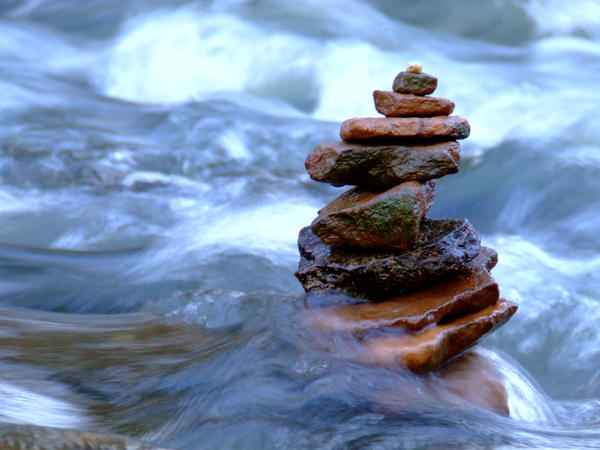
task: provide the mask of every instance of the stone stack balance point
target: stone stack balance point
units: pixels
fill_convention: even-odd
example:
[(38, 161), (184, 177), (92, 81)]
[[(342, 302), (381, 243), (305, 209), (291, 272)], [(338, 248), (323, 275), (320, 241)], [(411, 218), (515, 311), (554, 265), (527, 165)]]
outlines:
[(363, 350), (351, 356), (369, 364), (398, 365), (420, 373), (437, 370), (475, 344), (481, 338), (506, 322), (517, 310), (517, 304), (500, 298), (498, 286), (489, 272), (497, 262), (496, 251), (480, 246), (480, 236), (466, 219), (431, 220), (425, 217), (433, 201), (435, 179), (458, 172), (460, 161), (460, 140), (469, 137), (469, 123), (463, 118), (452, 114), (455, 104), (450, 100), (428, 96), (437, 88), (437, 78), (421, 72), (420, 64), (412, 63), (394, 79), (393, 91), (374, 91), (375, 108), (386, 117), (349, 119), (342, 123), (340, 134), (343, 141), (318, 145), (306, 158), (306, 168), (312, 179), (338, 186), (353, 186), (320, 211), (310, 227), (301, 229), (298, 242), (301, 259), (296, 275), (307, 292), (340, 291), (357, 299), (356, 304), (326, 306), (309, 310), (307, 316), (313, 328), (325, 332), (351, 332), (363, 343)]

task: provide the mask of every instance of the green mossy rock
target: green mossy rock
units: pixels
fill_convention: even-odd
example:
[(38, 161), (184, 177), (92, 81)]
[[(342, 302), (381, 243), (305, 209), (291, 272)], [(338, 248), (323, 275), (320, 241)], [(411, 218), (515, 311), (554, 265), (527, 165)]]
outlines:
[(344, 193), (320, 211), (318, 216), (311, 225), (313, 231), (325, 244), (333, 246), (352, 246), (379, 249), (407, 249), (415, 246), (418, 240), (420, 223), (430, 207), (434, 196), (434, 181), (424, 183), (410, 181), (383, 192), (361, 187), (354, 188)]
[(393, 91), (404, 94), (423, 95), (427, 95), (433, 93), (437, 87), (438, 78), (426, 73), (415, 73), (406, 71), (402, 71), (396, 76), (393, 83)]

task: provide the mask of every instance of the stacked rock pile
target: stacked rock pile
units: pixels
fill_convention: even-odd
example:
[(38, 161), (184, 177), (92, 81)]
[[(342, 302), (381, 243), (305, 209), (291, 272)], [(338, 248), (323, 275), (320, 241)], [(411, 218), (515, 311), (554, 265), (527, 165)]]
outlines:
[(337, 186), (350, 185), (355, 187), (343, 193), (320, 211), (310, 226), (301, 230), (298, 241), (301, 259), (296, 275), (308, 292), (338, 290), (359, 299), (353, 305), (327, 306), (309, 311), (312, 325), (319, 330), (344, 330), (359, 336), (367, 349), (362, 358), (376, 364), (399, 364), (417, 372), (432, 371), (474, 344), (482, 337), (507, 321), (517, 310), (515, 303), (499, 298), (499, 288), (489, 272), (497, 262), (496, 251), (480, 246), (480, 237), (466, 219), (432, 220), (425, 218), (434, 198), (434, 179), (459, 171), (460, 147), (457, 140), (468, 138), (470, 126), (465, 118), (450, 115), (454, 109), (453, 101), (429, 96), (437, 88), (437, 79), (421, 71), (420, 63), (412, 63), (394, 79), (393, 91), (374, 91), (375, 109), (386, 117), (349, 119), (343, 122), (340, 133), (342, 142), (320, 144), (308, 155), (305, 165), (312, 179)]

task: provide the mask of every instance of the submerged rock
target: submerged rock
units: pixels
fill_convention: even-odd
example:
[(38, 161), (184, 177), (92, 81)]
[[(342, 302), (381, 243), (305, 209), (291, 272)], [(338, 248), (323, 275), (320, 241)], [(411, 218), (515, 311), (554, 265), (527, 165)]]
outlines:
[(407, 381), (403, 382), (404, 378), (397, 376), (398, 382), (392, 388), (374, 389), (370, 397), (374, 404), (378, 405), (384, 412), (397, 413), (407, 412), (421, 404), (431, 401), (432, 397), (444, 403), (464, 409), (470, 409), (474, 407), (509, 417), (508, 393), (505, 384), (505, 378), (495, 360), (474, 348), (466, 351), (462, 354), (442, 365), (438, 371), (428, 374), (417, 375), (418, 385), (413, 382)]
[[(488, 271), (486, 266), (482, 264), (474, 267), (467, 271), (448, 277), (433, 285), (392, 298), (383, 302), (323, 308), (308, 311), (307, 316), (311, 326), (319, 330), (345, 331), (360, 333), (374, 329), (388, 327), (398, 327), (408, 331), (417, 331), (450, 317), (454, 317), (482, 309), (497, 302), (499, 298), (499, 287)], [(473, 266), (473, 260), (468, 266)], [(475, 260), (480, 260), (479, 255)]]
[(398, 364), (416, 372), (423, 372), (435, 370), (451, 358), (459, 354), (476, 343), (482, 336), (490, 332), (507, 321), (517, 311), (517, 305), (507, 300), (499, 300), (498, 302), (479, 311), (462, 316), (447, 323), (439, 324), (415, 335), (411, 333), (393, 336), (370, 339), (364, 342), (368, 349), (365, 361), (369, 363), (380, 365), (393, 365)]
[(430, 97), (407, 94), (401, 94), (396, 92), (388, 91), (375, 90), (373, 94), (376, 110), (380, 113), (388, 117), (401, 117), (432, 116), (449, 115), (453, 112), (455, 105), (451, 100), (435, 97)]
[(460, 144), (455, 141), (426, 145), (363, 145), (344, 142), (329, 143), (318, 145), (307, 157), (305, 163), (306, 169), (313, 180), (327, 182), (337, 186), (346, 185), (357, 185), (373, 187), (382, 187), (393, 186), (409, 180), (425, 181), (458, 172), (460, 161)]
[(122, 436), (110, 434), (103, 434), (84, 431), (28, 425), (8, 424), (0, 424), (0, 449), (35, 449), (60, 450), (64, 449), (115, 450), (161, 450), (159, 447)]
[(398, 93), (420, 95), (427, 95), (433, 93), (437, 87), (437, 78), (429, 74), (421, 72), (417, 73), (409, 71), (403, 71), (396, 76), (393, 83), (393, 90)]
[(466, 139), (470, 133), (470, 127), (467, 120), (459, 116), (437, 116), (435, 117), (406, 117), (384, 118), (380, 117), (372, 118), (354, 118), (345, 120), (342, 124), (340, 132), (341, 138), (346, 141), (365, 140), (382, 140), (403, 141), (418, 140), (447, 140)]
[(427, 379), (427, 383), (430, 390), (438, 399), (446, 403), (460, 407), (473, 406), (499, 414), (509, 416), (508, 394), (504, 384), (504, 377), (493, 361), (474, 350), (470, 350), (450, 361), (440, 368), (439, 373)]
[(463, 270), (469, 261), (476, 257), (480, 249), (480, 240), (478, 234), (466, 219), (458, 220), (454, 219), (436, 220), (424, 219), (421, 223), (421, 240), (416, 248), (403, 251), (389, 252), (355, 248), (333, 247), (327, 245), (307, 227), (300, 231), (298, 243), (301, 256), (301, 260), (296, 275), (303, 285), (306, 291), (336, 289), (368, 299), (381, 300), (434, 281), (447, 274)]
[(357, 187), (342, 194), (320, 211), (318, 216), (311, 225), (312, 230), (325, 244), (333, 246), (355, 246), (376, 249), (405, 249), (413, 247), (417, 243), (421, 221), (429, 209), (433, 200), (435, 185), (433, 181), (422, 183), (410, 181), (383, 192)]

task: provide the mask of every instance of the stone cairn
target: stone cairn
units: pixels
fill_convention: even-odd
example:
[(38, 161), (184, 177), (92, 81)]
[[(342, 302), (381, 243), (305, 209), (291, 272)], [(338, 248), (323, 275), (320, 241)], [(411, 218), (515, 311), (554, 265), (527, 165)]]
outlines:
[(350, 185), (355, 187), (343, 193), (320, 211), (310, 227), (301, 229), (298, 242), (301, 259), (296, 275), (307, 292), (321, 294), (325, 291), (341, 291), (356, 300), (348, 304), (336, 304), (308, 310), (309, 320), (316, 330), (349, 332), (358, 337), (366, 350), (358, 357), (366, 363), (403, 366), (415, 372), (427, 372), (435, 370), (473, 345), (483, 336), (506, 322), (518, 310), (515, 303), (499, 298), (499, 287), (489, 272), (497, 262), (497, 252), (480, 246), (480, 237), (466, 219), (431, 220), (425, 217), (433, 201), (435, 179), (457, 172), (460, 164), (460, 147), (457, 140), (468, 138), (470, 126), (465, 118), (450, 115), (454, 109), (453, 101), (429, 96), (437, 88), (437, 78), (422, 72), (420, 63), (410, 63), (407, 70), (399, 73), (393, 82), (393, 91), (374, 91), (375, 108), (386, 117), (348, 119), (342, 123), (340, 134), (343, 141), (318, 145), (307, 157), (305, 164), (312, 179), (337, 186)]

